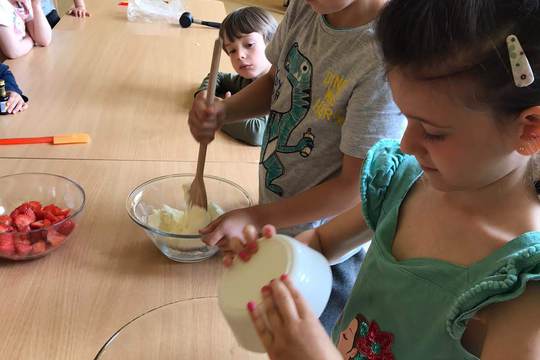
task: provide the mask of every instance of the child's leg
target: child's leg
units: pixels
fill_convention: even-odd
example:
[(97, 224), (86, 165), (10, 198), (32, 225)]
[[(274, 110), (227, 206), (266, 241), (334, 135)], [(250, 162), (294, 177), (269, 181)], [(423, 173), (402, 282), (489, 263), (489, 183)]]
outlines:
[(51, 27), (51, 30), (60, 20), (60, 18), (56, 9), (54, 9), (46, 15), (47, 20), (49, 23)]
[(250, 119), (242, 121), (225, 124), (221, 129), (227, 134), (236, 139), (244, 142), (250, 145), (260, 146), (262, 144), (263, 136), (265, 130), (266, 124), (266, 117), (262, 117), (258, 118)]
[(343, 262), (335, 265), (331, 267), (332, 271), (333, 279), (332, 289), (329, 301), (325, 309), (319, 318), (328, 334), (330, 334), (340, 315), (350, 295), (358, 273), (365, 256), (365, 251), (362, 247), (360, 251), (350, 258)]

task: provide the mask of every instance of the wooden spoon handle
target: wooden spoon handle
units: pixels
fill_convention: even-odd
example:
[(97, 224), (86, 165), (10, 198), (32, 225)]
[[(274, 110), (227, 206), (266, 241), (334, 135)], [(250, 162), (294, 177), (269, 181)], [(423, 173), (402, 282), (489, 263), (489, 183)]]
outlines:
[(215, 41), (214, 46), (211, 67), (209, 78), (207, 94), (207, 105), (210, 106), (213, 104), (215, 95), (217, 78), (218, 70), (219, 70), (220, 56), (222, 49), (222, 40), (218, 37)]

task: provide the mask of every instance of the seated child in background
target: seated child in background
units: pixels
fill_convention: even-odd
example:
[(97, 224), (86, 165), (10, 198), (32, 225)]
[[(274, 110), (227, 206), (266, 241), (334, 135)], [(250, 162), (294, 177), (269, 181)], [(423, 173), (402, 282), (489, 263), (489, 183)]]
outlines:
[(48, 46), (51, 41), (52, 31), (42, 10), (40, 0), (0, 0), (0, 50), (5, 57), (12, 59), (25, 55), (36, 45), (41, 46)]
[[(262, 75), (268, 72), (271, 66), (265, 55), (266, 46), (272, 38), (277, 27), (277, 23), (271, 14), (265, 10), (257, 7), (245, 7), (232, 12), (223, 20), (220, 30), (219, 35), (223, 42), (223, 49), (230, 58), (233, 67), (238, 74), (218, 72), (216, 88), (216, 96), (224, 98), (236, 93)], [(221, 129), (229, 135), (248, 144), (257, 146), (261, 145), (267, 121), (267, 115), (260, 116), (224, 125)], [(195, 96), (206, 96), (204, 91), (208, 88), (208, 75), (197, 91)]]
[[(366, 157), (361, 186), (362, 204), (319, 228), (300, 234), (298, 238), (318, 249), (331, 259), (355, 245), (353, 235), (368, 225), (375, 231), (371, 246), (346, 306), (333, 332), (334, 346), (286, 275), (262, 288), (264, 308), (250, 302), (248, 307), (258, 333), (271, 359), (472, 360), (536, 360), (540, 359), (540, 212), (537, 157), (540, 147), (540, 6), (539, 0), (471, 1), (441, 0), (391, 0), (380, 15), (378, 29), (394, 99), (409, 121), (401, 142), (384, 140), (375, 145)], [(263, 232), (270, 237), (275, 230), (267, 227)], [(238, 238), (230, 248), (242, 247)], [(257, 247), (250, 243), (245, 249)]]
[[(53, 0), (42, 0), (42, 8), (43, 12), (46, 16), (47, 20), (52, 28), (60, 21), (60, 17), (55, 7)], [(67, 14), (76, 17), (80, 18), (89, 17), (90, 13), (86, 9), (84, 0), (73, 0), (73, 4), (67, 12)]]
[(13, 114), (26, 110), (28, 107), (27, 103), (28, 99), (22, 92), (18, 86), (14, 77), (8, 66), (0, 63), (0, 80), (4, 80), (6, 92), (8, 97), (6, 109), (7, 112)]

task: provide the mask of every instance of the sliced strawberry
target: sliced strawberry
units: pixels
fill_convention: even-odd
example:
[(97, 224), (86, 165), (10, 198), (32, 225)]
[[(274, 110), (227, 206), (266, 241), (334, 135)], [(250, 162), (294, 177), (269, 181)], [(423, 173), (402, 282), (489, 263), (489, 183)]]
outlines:
[(49, 211), (45, 211), (43, 212), (44, 218), (48, 220), (53, 224), (59, 221), (58, 217), (57, 217), (50, 212)]
[(12, 211), (10, 215), (13, 220), (15, 220), (15, 217), (20, 214), (24, 213), (29, 207), (29, 205), (28, 203), (24, 203), (18, 207), (14, 210)]
[(42, 208), (42, 211), (45, 212), (50, 212), (52, 214), (56, 215), (56, 213), (60, 212), (60, 208), (53, 204), (50, 204)]
[(8, 233), (3, 233), (5, 234), (0, 234), (0, 254), (3, 254), (9, 256), (14, 254), (15, 252), (15, 248), (13, 239), (13, 235)]
[(11, 226), (0, 224), (0, 233), (9, 232), (13, 232), (14, 230), (15, 229)]
[(64, 215), (66, 217), (70, 214), (71, 210), (70, 208), (64, 208), (60, 210), (63, 216)]
[(26, 215), (32, 219), (32, 222), (36, 221), (36, 216), (34, 212), (31, 208), (29, 208), (25, 210), (23, 214)]
[(8, 215), (1, 215), (0, 218), (0, 225), (11, 226), (12, 224), (12, 218)]
[(57, 231), (62, 234), (67, 236), (68, 235), (72, 232), (75, 226), (75, 224), (74, 222), (70, 220), (66, 220), (58, 226)]
[(11, 239), (11, 237), (9, 240), (5, 238), (4, 239), (0, 238), (0, 254), (7, 255), (9, 256), (14, 254), (15, 252), (15, 247), (13, 242)]
[(13, 234), (11, 233), (0, 233), (0, 243), (5, 242), (13, 242)]
[(29, 207), (35, 212), (41, 211), (42, 207), (42, 204), (40, 202), (36, 201), (31, 201), (29, 202), (28, 203)]
[(15, 248), (18, 255), (25, 256), (29, 254), (32, 250), (32, 245), (29, 243), (31, 242), (27, 240), (25, 241), (15, 241)]
[(43, 220), (38, 220), (31, 223), (30, 226), (33, 229), (40, 229), (45, 227), (51, 225), (51, 223), (49, 220), (45, 219)]
[(45, 241), (38, 241), (32, 245), (32, 254), (38, 254), (43, 253), (46, 249), (46, 245)]
[(47, 240), (51, 245), (52, 246), (56, 247), (60, 245), (65, 241), (66, 237), (66, 236), (50, 228), (47, 234)]
[(28, 215), (23, 214), (19, 214), (15, 216), (14, 221), (15, 225), (20, 232), (28, 232), (30, 229), (30, 224), (36, 220), (32, 218)]
[(44, 218), (44, 214), (42, 210), (40, 209), (36, 209), (38, 210), (33, 210), (35, 214), (36, 220), (43, 220)]
[(46, 230), (42, 230), (37, 229), (30, 231), (28, 235), (29, 235), (29, 239), (32, 244), (46, 239), (47, 234)]

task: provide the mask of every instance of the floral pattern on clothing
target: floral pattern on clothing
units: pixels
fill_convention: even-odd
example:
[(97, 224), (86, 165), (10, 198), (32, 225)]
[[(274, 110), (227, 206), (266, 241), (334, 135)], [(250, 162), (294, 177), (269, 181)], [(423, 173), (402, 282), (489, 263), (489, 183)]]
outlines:
[(341, 332), (338, 342), (338, 348), (344, 359), (345, 360), (395, 360), (391, 347), (394, 338), (392, 333), (381, 331), (379, 326), (376, 321), (369, 321), (359, 313), (349, 324), (345, 330)]

